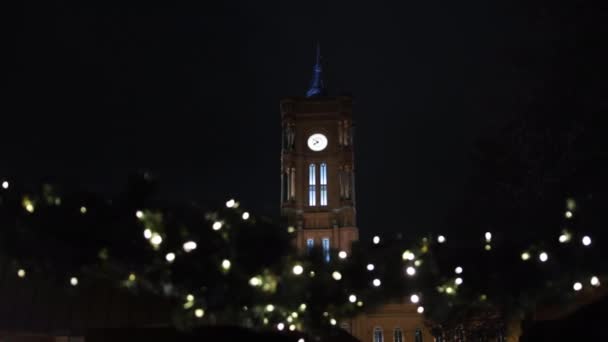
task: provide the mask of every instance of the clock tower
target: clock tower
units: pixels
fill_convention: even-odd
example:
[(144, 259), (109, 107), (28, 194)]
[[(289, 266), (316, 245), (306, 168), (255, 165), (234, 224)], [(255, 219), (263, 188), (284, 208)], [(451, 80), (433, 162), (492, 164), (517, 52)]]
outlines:
[(301, 252), (314, 247), (322, 247), (326, 260), (331, 258), (330, 249), (349, 251), (352, 242), (358, 239), (358, 230), (356, 226), (353, 138), (352, 99), (346, 96), (331, 97), (327, 96), (323, 82), (319, 47), (310, 88), (304, 97), (290, 97), (282, 99), (280, 106), (282, 121), (281, 186), (281, 212), (288, 224), (297, 230), (295, 244)]

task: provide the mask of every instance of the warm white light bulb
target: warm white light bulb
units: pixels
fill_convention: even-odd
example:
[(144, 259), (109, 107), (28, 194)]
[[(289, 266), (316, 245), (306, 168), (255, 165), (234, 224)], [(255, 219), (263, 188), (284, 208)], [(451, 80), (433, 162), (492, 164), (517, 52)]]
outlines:
[(162, 242), (163, 240), (161, 236), (157, 233), (152, 233), (152, 238), (151, 236), (150, 242), (155, 246), (159, 246)]
[(373, 271), (375, 268), (374, 264), (370, 264), (372, 263), (366, 265), (368, 266), (366, 267), (368, 271)]
[(184, 251), (188, 253), (196, 249), (197, 247), (197, 243), (193, 241), (188, 241), (184, 243), (183, 246)]
[(418, 295), (417, 294), (413, 294), (412, 296), (411, 294), (410, 301), (415, 304), (416, 303), (418, 303), (420, 299)]
[(2, 188), (4, 189), (8, 189), (9, 185), (9, 182), (7, 181), (3, 181), (2, 184)]
[(330, 324), (332, 325), (336, 325), (337, 323), (337, 321), (333, 318), (331, 319), (330, 320)]
[(231, 263), (228, 259), (224, 259), (221, 264), (221, 265), (223, 269), (223, 270), (228, 271), (231, 267)]
[(231, 199), (226, 202), (226, 207), (230, 208), (234, 207), (235, 203), (235, 200), (233, 199)]
[(24, 278), (26, 275), (26, 271), (23, 269), (19, 269), (17, 273), (18, 277), (20, 278)]
[(275, 308), (274, 305), (270, 304), (268, 304), (265, 309), (266, 309), (267, 312), (273, 312)]
[(527, 252), (522, 252), (521, 257), (522, 260), (526, 261), (530, 259), (530, 254)]
[(410, 266), (408, 268), (407, 266), (406, 273), (410, 276), (412, 276), (416, 274), (416, 269), (414, 267)]
[(71, 285), (73, 286), (77, 286), (79, 281), (78, 282), (78, 278), (74, 277), (71, 277), (70, 282)]
[(282, 323), (278, 323), (277, 325), (277, 329), (280, 331), (284, 330), (285, 325), (283, 324), (285, 323), (280, 322)]
[(199, 308), (195, 310), (195, 316), (198, 318), (202, 318), (204, 315), (204, 310), (200, 308)]
[(244, 212), (242, 215), (242, 219), (244, 220), (248, 220), (250, 216), (251, 215), (247, 212)]
[(171, 263), (172, 262), (175, 260), (175, 254), (173, 253), (167, 253), (165, 257), (166, 261)]
[(576, 291), (580, 291), (582, 288), (583, 287), (581, 283), (580, 282), (576, 282), (575, 284), (574, 282), (573, 289)]
[(380, 279), (376, 278), (377, 279), (374, 279), (372, 283), (373, 283), (373, 286), (378, 287), (382, 284), (381, 283)]
[(302, 274), (304, 270), (302, 266), (300, 265), (295, 265), (292, 270), (293, 274), (297, 275), (301, 275)]
[(143, 234), (145, 238), (149, 240), (152, 236), (152, 231), (149, 229), (147, 228), (145, 229)]
[(292, 324), (289, 326), (289, 330), (291, 331), (295, 331), (296, 327), (296, 326)]
[(222, 227), (222, 223), (219, 221), (215, 221), (212, 226), (212, 229), (218, 231), (216, 230), (220, 230)]
[(424, 307), (422, 306), (418, 306), (417, 311), (420, 315), (421, 314), (424, 312)]
[(492, 238), (492, 236), (491, 232), (486, 232), (485, 234), (485, 238), (486, 242), (490, 242)]
[(341, 280), (342, 278), (342, 276), (340, 272), (336, 271), (335, 270), (332, 274), (333, 279), (337, 281)]
[(300, 342), (305, 342), (305, 339), (303, 338), (301, 338), (297, 341)]
[(591, 245), (592, 241), (590, 237), (588, 236), (584, 236), (582, 239), (582, 243), (584, 246), (588, 246)]
[(443, 235), (439, 235), (437, 238), (437, 242), (441, 244), (445, 242), (446, 240), (445, 236)]
[(349, 299), (349, 302), (354, 303), (358, 300), (357, 299), (356, 295), (352, 294), (351, 294), (348, 299)]
[(461, 274), (463, 272), (463, 268), (459, 266), (455, 268), (455, 273), (457, 274)]
[(347, 253), (345, 251), (341, 251), (338, 253), (338, 257), (341, 259), (346, 259), (347, 257)]
[(595, 287), (600, 286), (600, 282), (598, 277), (597, 276), (593, 276), (590, 280), (590, 284)]
[(404, 260), (410, 260), (408, 261), (414, 260), (415, 256), (411, 251), (407, 250), (402, 254), (403, 261)]
[(143, 212), (141, 210), (137, 210), (139, 211), (136, 211), (136, 216), (138, 219), (142, 219), (144, 216)]
[(545, 252), (541, 252), (539, 255), (539, 260), (542, 262), (546, 262), (548, 259), (548, 254)]
[(259, 277), (255, 276), (257, 277), (252, 277), (249, 281), (249, 283), (250, 285), (256, 287), (254, 286), (259, 286), (262, 284), (262, 280)]
[(463, 283), (463, 279), (459, 277), (460, 278), (456, 278), (455, 280), (455, 284), (457, 285), (461, 285)]
[(87, 208), (85, 206), (81, 206), (80, 210), (81, 214), (86, 214), (87, 212)]
[(572, 211), (566, 211), (565, 213), (565, 217), (569, 219), (573, 217), (573, 215)]
[(372, 240), (373, 244), (379, 244), (380, 240), (380, 237), (378, 236), (374, 236)]

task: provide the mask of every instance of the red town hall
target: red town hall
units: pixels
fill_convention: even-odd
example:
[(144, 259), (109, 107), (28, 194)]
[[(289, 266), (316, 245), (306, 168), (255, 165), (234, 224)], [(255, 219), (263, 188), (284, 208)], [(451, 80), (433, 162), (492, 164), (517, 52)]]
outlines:
[[(305, 96), (283, 98), (280, 104), (282, 121), (281, 186), (281, 212), (289, 224), (297, 229), (295, 245), (303, 252), (310, 248), (321, 247), (325, 258), (330, 259), (330, 249), (350, 251), (351, 243), (359, 238), (356, 217), (354, 138), (353, 132), (352, 99), (346, 96), (328, 97), (323, 82), (319, 47), (311, 85)], [(431, 334), (423, 323), (423, 316), (416, 311), (417, 307), (405, 300), (387, 304), (380, 308), (340, 323), (341, 327), (362, 341), (382, 342), (433, 341)]]

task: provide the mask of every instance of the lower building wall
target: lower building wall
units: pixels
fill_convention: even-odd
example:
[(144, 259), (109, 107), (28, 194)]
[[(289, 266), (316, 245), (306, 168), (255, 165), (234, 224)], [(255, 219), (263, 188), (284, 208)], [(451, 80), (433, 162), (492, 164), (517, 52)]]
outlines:
[(394, 333), (397, 328), (401, 330), (403, 342), (411, 342), (415, 341), (416, 331), (420, 330), (423, 341), (435, 341), (428, 328), (424, 324), (424, 316), (416, 312), (417, 306), (412, 304), (404, 304), (386, 304), (374, 310), (358, 316), (348, 321), (348, 325), (342, 325), (354, 336), (363, 342), (379, 342), (374, 339), (374, 333), (377, 328), (381, 329), (383, 336), (383, 342), (394, 342), (395, 338)]

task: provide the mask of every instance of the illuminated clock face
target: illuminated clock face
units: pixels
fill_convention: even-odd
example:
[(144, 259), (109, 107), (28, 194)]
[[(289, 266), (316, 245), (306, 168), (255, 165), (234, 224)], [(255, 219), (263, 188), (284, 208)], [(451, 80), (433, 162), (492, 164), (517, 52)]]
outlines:
[(321, 151), (325, 149), (327, 147), (328, 141), (325, 135), (318, 133), (316, 133), (311, 135), (308, 139), (307, 144), (308, 142), (308, 147), (313, 151)]

